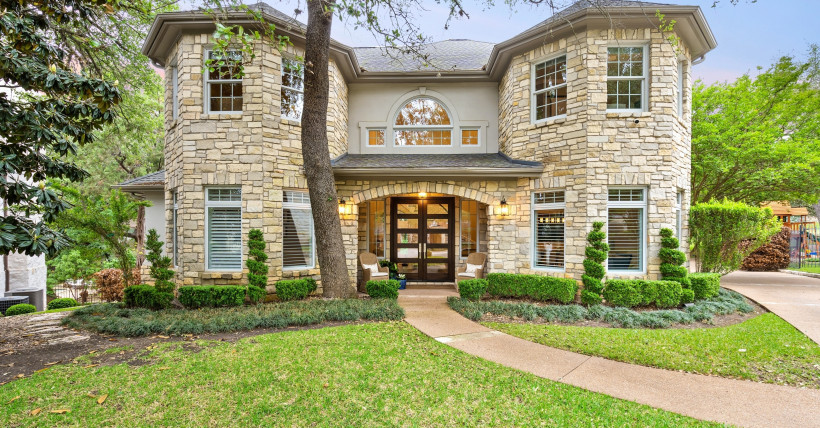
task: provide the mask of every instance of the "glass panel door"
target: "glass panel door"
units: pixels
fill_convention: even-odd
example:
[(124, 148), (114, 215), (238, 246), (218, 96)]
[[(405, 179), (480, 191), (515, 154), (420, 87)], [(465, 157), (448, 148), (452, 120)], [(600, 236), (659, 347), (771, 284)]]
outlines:
[(454, 244), (453, 240), (454, 226), (454, 198), (430, 198), (426, 199), (406, 198), (393, 198), (391, 206), (392, 223), (395, 227), (391, 234), (391, 257), (398, 265), (398, 272), (407, 275), (407, 280), (430, 281), (452, 281), (454, 277)]

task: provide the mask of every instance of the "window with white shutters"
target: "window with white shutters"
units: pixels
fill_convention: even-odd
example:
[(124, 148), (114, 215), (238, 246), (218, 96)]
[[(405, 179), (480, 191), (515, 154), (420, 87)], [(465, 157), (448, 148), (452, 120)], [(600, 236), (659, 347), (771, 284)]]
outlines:
[(533, 192), (532, 217), (534, 224), (534, 234), (533, 265), (536, 268), (564, 269), (565, 229), (564, 225), (565, 203), (564, 191)]
[(207, 270), (237, 271), (242, 269), (242, 235), (241, 212), (241, 188), (213, 188), (207, 190), (206, 202), (207, 252)]
[(643, 271), (644, 267), (645, 231), (645, 212), (646, 206), (645, 189), (616, 189), (609, 189), (608, 203), (607, 239), (610, 247), (608, 262), (608, 271)]
[(292, 191), (284, 191), (283, 214), (283, 268), (288, 269), (300, 269), (311, 268), (315, 266), (314, 257), (314, 235), (313, 222), (309, 196), (308, 192)]

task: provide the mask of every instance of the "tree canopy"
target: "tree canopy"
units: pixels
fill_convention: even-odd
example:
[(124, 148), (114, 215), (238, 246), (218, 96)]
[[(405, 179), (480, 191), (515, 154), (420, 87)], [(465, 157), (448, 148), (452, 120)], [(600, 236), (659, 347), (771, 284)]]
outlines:
[(693, 88), (692, 147), (692, 203), (705, 202), (726, 198), (751, 204), (769, 201), (798, 200), (815, 203), (820, 195), (820, 88), (818, 84), (818, 46), (812, 46), (810, 59), (802, 63), (791, 57), (782, 57), (778, 62), (756, 76), (745, 75), (730, 83), (716, 83), (709, 87), (698, 81)]

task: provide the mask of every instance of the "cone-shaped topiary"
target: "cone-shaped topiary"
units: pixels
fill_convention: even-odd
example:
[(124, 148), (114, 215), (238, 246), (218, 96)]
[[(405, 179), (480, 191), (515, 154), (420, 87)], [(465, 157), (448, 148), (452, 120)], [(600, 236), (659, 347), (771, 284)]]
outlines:
[(151, 277), (155, 280), (155, 287), (159, 292), (168, 293), (173, 293), (175, 285), (170, 279), (174, 277), (174, 271), (170, 269), (172, 262), (171, 258), (162, 255), (163, 244), (159, 239), (158, 232), (154, 229), (150, 229), (147, 236), (146, 246), (148, 250), (147, 260), (151, 263), (150, 272)]
[(659, 254), (661, 261), (660, 268), (662, 279), (666, 280), (679, 282), (684, 289), (691, 289), (691, 282), (688, 277), (688, 270), (683, 265), (686, 260), (685, 254), (679, 250), (679, 240), (673, 236), (673, 231), (668, 228), (663, 228), (660, 232), (661, 238), (661, 247)]
[(605, 275), (605, 269), (603, 263), (608, 258), (609, 245), (603, 241), (606, 239), (606, 233), (602, 231), (604, 224), (603, 222), (594, 222), (592, 231), (587, 235), (587, 241), (590, 245), (585, 248), (585, 254), (586, 258), (583, 263), (585, 272), (582, 276), (582, 280), (584, 288), (581, 294), (581, 299), (583, 303), (589, 305), (600, 304), (602, 300), (601, 295), (603, 291), (603, 285), (602, 280)]
[(267, 275), (269, 268), (266, 262), (268, 257), (264, 250), (266, 245), (261, 230), (257, 229), (251, 229), (248, 236), (249, 259), (246, 262), (249, 272), (248, 274), (249, 288), (248, 296), (254, 303), (264, 298), (267, 284)]

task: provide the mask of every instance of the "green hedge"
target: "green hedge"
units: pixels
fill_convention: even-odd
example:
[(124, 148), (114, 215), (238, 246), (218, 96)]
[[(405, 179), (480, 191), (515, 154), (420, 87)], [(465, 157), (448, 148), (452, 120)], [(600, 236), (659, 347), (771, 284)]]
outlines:
[(611, 279), (606, 282), (603, 296), (610, 305), (632, 308), (633, 307), (654, 305), (660, 308), (665, 308), (676, 307), (680, 305), (682, 296), (682, 288), (679, 282), (673, 281), (623, 280), (625, 279)]
[(311, 292), (315, 290), (315, 281), (311, 278), (309, 279), (304, 279), (282, 280), (276, 282), (276, 294), (281, 301), (301, 300), (306, 298)]
[(72, 307), (79, 306), (78, 302), (72, 298), (58, 298), (49, 302), (47, 306), (47, 310), (59, 309)]
[(366, 283), (366, 288), (367, 294), (374, 298), (385, 298), (398, 299), (398, 290), (401, 285), (399, 280), (371, 280)]
[(720, 284), (720, 279), (721, 275), (716, 273), (694, 273), (689, 275), (691, 283), (691, 287), (694, 292), (694, 300), (700, 300), (707, 299), (718, 295)]
[(239, 306), (243, 304), (247, 292), (247, 288), (243, 286), (184, 286), (179, 288), (179, 300), (181, 304), (187, 308), (193, 309), (207, 307), (224, 307)]
[(488, 289), (489, 294), (496, 297), (511, 297), (516, 298), (527, 297), (541, 301), (553, 300), (562, 303), (568, 303), (574, 301), (578, 288), (578, 283), (573, 279), (536, 275), (500, 273), (492, 273), (487, 275)]
[(488, 281), (484, 279), (471, 279), (458, 282), (458, 290), (461, 297), (476, 301), (486, 294), (488, 287)]
[(24, 304), (17, 304), (13, 305), (6, 310), (5, 315), (10, 316), (26, 314), (36, 312), (36, 306), (29, 304), (22, 303)]
[(157, 291), (156, 287), (149, 285), (133, 285), (124, 289), (123, 302), (127, 307), (153, 309), (155, 310), (168, 308), (174, 296), (173, 293)]

